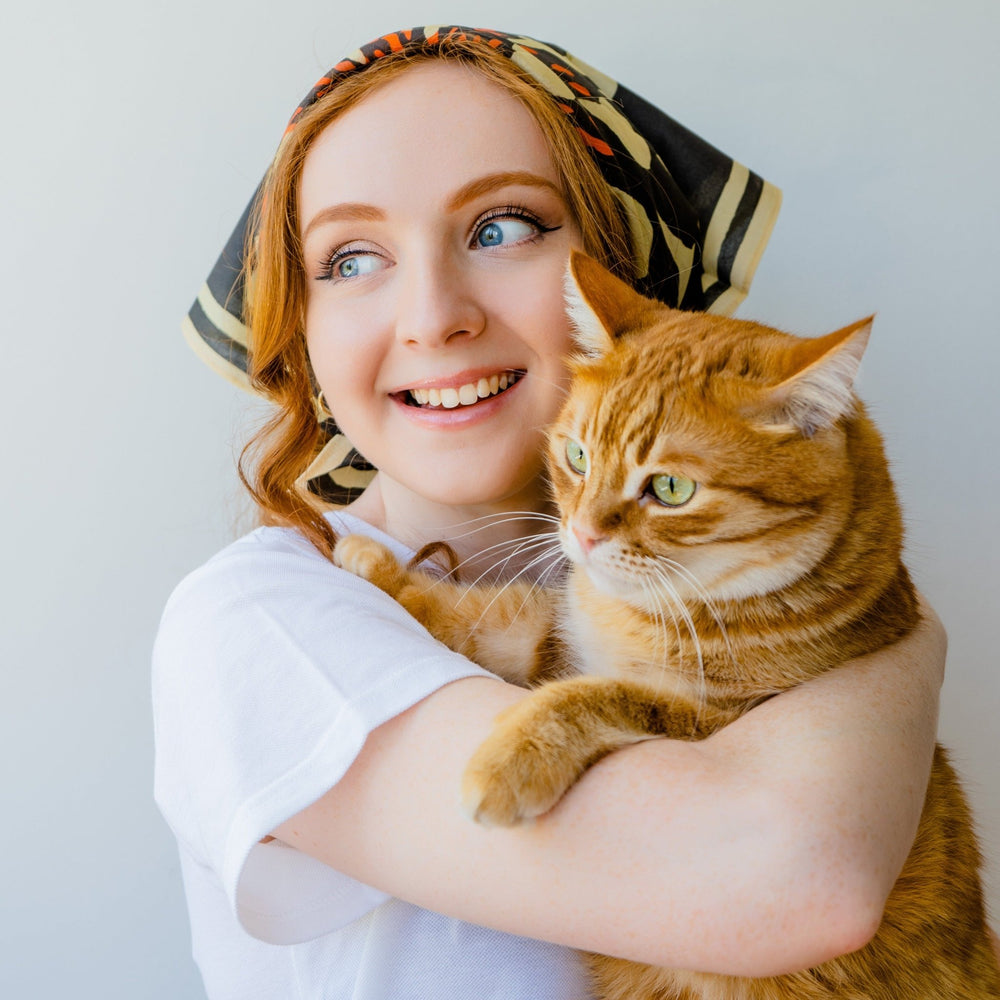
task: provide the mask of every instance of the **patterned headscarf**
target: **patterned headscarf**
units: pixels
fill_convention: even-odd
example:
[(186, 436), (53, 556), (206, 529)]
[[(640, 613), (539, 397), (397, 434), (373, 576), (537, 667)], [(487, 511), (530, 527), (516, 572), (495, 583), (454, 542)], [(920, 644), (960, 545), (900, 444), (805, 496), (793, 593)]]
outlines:
[[(425, 26), (382, 36), (340, 61), (317, 83), (291, 117), (290, 130), (303, 112), (348, 76), (362, 71), (389, 53), (426, 50), (454, 38), (489, 46), (504, 54), (539, 83), (576, 127), (627, 220), (633, 246), (636, 287), (644, 294), (680, 308), (730, 314), (744, 298), (781, 204), (779, 191), (632, 92), (555, 45), (500, 32), (454, 26)], [(247, 374), (248, 332), (243, 320), (244, 251), (257, 190), (183, 323), (185, 336), (200, 357), (230, 381), (250, 390)], [(320, 418), (326, 445), (302, 477), (311, 491), (333, 503), (346, 503), (366, 485), (374, 472), (327, 416)]]

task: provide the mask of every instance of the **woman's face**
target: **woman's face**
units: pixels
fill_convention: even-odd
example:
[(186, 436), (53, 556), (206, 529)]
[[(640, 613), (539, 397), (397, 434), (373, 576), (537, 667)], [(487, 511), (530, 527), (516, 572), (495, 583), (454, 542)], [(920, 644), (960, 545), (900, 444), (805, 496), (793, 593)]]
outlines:
[(578, 230), (562, 197), (546, 142), (530, 113), (508, 93), (469, 68), (434, 62), (411, 68), (332, 123), (313, 144), (305, 162), (300, 185), (300, 210), (307, 284), (306, 336), (314, 372), (340, 428), (394, 489), (447, 505), (535, 506), (541, 501), (541, 443), (563, 397), (571, 335), (563, 303), (562, 284), (570, 248), (582, 246)]

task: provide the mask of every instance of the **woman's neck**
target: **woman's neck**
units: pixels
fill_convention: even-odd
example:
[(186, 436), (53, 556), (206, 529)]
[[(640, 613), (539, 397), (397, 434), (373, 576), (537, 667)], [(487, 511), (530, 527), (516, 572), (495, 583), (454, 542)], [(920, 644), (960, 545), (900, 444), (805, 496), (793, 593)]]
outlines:
[(559, 549), (555, 533), (559, 524), (551, 506), (538, 495), (542, 491), (506, 498), (501, 502), (459, 506), (444, 505), (416, 495), (377, 475), (364, 494), (347, 508), (350, 512), (416, 550), (429, 543), (445, 541), (458, 555), (462, 580), (511, 578), (518, 575), (534, 579), (557, 560)]

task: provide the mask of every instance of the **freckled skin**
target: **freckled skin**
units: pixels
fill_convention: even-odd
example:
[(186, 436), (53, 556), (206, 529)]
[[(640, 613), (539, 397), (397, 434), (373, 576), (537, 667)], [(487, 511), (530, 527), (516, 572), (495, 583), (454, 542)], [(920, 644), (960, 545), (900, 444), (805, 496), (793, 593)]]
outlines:
[[(549, 469), (563, 524), (561, 540), (574, 566), (563, 592), (547, 595), (521, 584), (466, 588), (406, 571), (376, 541), (349, 536), (337, 545), (337, 560), (393, 595), (443, 641), (513, 682), (538, 686), (536, 692), (503, 714), (468, 766), (463, 783), (464, 807), (479, 823), (513, 825), (549, 810), (590, 765), (617, 748), (652, 737), (701, 740), (766, 698), (901, 638), (919, 622), (916, 595), (901, 559), (902, 522), (878, 432), (849, 391), (868, 326), (867, 322), (809, 342), (749, 322), (672, 311), (642, 298), (585, 258), (573, 258), (574, 275), (593, 318), (589, 358), (575, 362), (572, 391), (550, 434)], [(944, 750), (938, 746), (915, 843), (887, 903), (875, 937), (857, 951), (802, 973), (752, 980), (657, 968), (603, 956), (590, 956), (595, 996), (602, 1000), (923, 1000), (1000, 998), (1000, 974), (983, 909), (979, 853), (966, 800)], [(663, 506), (648, 491), (653, 474), (686, 475), (698, 484), (690, 500), (676, 507)]]

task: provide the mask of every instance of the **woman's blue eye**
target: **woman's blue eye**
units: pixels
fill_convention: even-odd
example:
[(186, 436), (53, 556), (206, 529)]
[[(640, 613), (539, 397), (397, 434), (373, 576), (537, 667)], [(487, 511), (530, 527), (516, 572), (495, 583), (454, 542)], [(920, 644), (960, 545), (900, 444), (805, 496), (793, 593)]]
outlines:
[(331, 269), (333, 277), (346, 279), (355, 277), (359, 275), (371, 273), (379, 268), (380, 260), (375, 254), (356, 254), (344, 257), (334, 262)]
[(378, 258), (373, 254), (358, 254), (353, 257), (349, 257), (337, 263), (336, 270), (338, 278), (353, 278), (360, 274), (369, 274), (377, 268)]
[(525, 220), (511, 217), (489, 221), (480, 228), (475, 237), (475, 243), (481, 247), (493, 247), (527, 238), (536, 235), (539, 231), (539, 227)]

